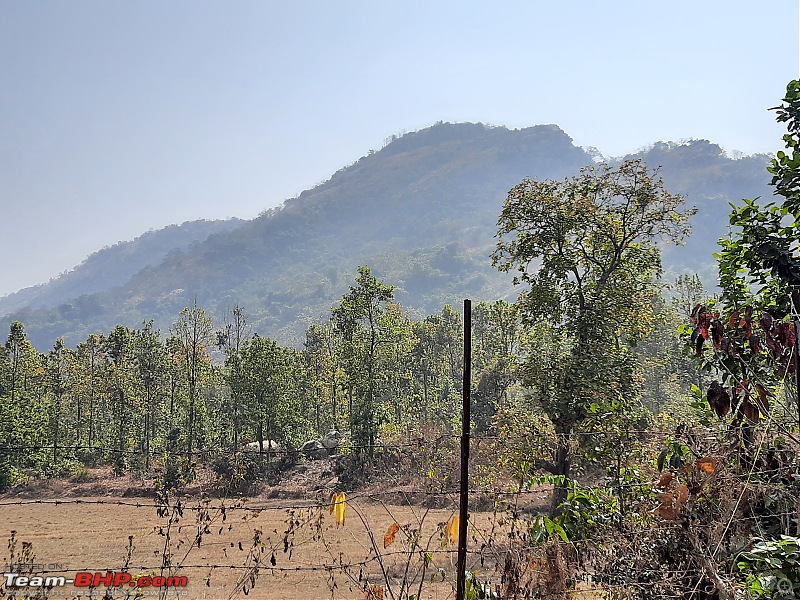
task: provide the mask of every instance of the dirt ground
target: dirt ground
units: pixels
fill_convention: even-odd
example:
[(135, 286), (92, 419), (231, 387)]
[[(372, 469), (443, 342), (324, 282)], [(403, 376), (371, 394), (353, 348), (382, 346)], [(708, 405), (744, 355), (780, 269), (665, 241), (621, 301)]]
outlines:
[[(262, 489), (251, 498), (202, 500), (202, 480), (181, 499), (182, 517), (174, 500), (159, 512), (155, 499), (147, 495), (145, 483), (131, 478), (114, 478), (99, 470), (83, 482), (53, 481), (31, 485), (0, 497), (0, 563), (8, 573), (10, 552), (3, 549), (13, 532), (17, 543), (14, 560), (37, 571), (72, 578), (77, 571), (100, 572), (126, 570), (135, 575), (186, 575), (188, 586), (168, 595), (189, 600), (239, 598), (280, 600), (321, 598), (364, 599), (367, 584), (383, 586), (388, 578), (397, 594), (403, 581), (415, 581), (408, 593), (416, 595), (424, 566), (423, 598), (434, 600), (452, 599), (456, 557), (456, 545), (448, 541), (445, 526), (456, 511), (454, 498), (441, 498), (435, 509), (418, 505), (403, 489), (357, 492), (348, 497), (345, 524), (337, 528), (328, 506), (332, 483), (326, 464), (316, 464), (290, 473), (281, 485)], [(505, 512), (471, 512), (469, 568), (499, 584), (494, 568), (503, 555), (494, 546), (509, 535)], [(91, 591), (69, 585), (49, 593), (52, 598), (88, 597), (101, 598), (108, 590), (103, 586)], [(394, 522), (401, 526), (392, 544), (384, 549), (384, 536)], [(137, 597), (137, 588), (125, 587), (108, 597)], [(30, 543), (33, 557), (19, 558), (23, 542)], [(147, 588), (139, 597), (158, 597), (156, 588)], [(545, 491), (529, 500), (542, 504), (547, 500)], [(5, 590), (8, 597), (25, 598), (27, 594)], [(410, 552), (411, 537), (420, 541)], [(165, 560), (171, 567), (162, 571)]]

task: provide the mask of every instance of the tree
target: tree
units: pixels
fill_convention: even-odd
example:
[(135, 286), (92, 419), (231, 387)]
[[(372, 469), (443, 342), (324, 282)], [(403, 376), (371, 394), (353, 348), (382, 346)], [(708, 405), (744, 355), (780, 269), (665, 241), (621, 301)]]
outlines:
[(478, 432), (488, 431), (497, 408), (506, 402), (508, 389), (517, 380), (516, 373), (521, 343), (521, 330), (516, 307), (503, 300), (498, 300), (492, 303), (478, 302), (473, 311), (473, 333), (474, 339), (473, 362), (478, 378), (477, 386), (472, 395), (473, 408), (472, 413)]
[(368, 447), (371, 460), (377, 431), (377, 424), (375, 416), (376, 399), (381, 390), (381, 383), (378, 365), (379, 347), (391, 340), (390, 333), (382, 326), (381, 319), (393, 297), (393, 287), (378, 280), (366, 266), (359, 266), (356, 286), (351, 286), (349, 293), (345, 294), (332, 315), (335, 329), (343, 341), (344, 370), (347, 375), (350, 395), (357, 392), (359, 402), (350, 404), (350, 429), (356, 444)]
[(14, 320), (11, 324), (7, 342), (0, 349), (0, 446), (17, 447), (25, 451), (0, 451), (0, 489), (14, 482), (20, 474), (20, 468), (30, 466), (40, 466), (47, 461), (44, 451), (28, 448), (42, 446), (47, 442), (48, 414), (43, 405), (43, 400), (46, 390), (46, 376), (42, 357), (29, 341), (22, 323)]
[(217, 333), (217, 346), (222, 348), (226, 356), (225, 363), (225, 378), (231, 393), (229, 411), (232, 447), (235, 452), (239, 447), (239, 436), (244, 423), (242, 408), (246, 400), (242, 392), (244, 388), (243, 381), (241, 348), (248, 333), (247, 316), (242, 307), (236, 305), (231, 311), (230, 316), (226, 316), (223, 329)]
[(100, 413), (97, 406), (98, 393), (101, 383), (101, 376), (106, 358), (104, 354), (105, 340), (103, 336), (98, 334), (90, 334), (85, 342), (78, 344), (75, 353), (76, 368), (77, 372), (74, 392), (75, 398), (75, 429), (76, 445), (81, 446), (84, 439), (82, 434), (85, 426), (87, 430), (86, 440), (90, 448), (94, 443), (96, 436), (96, 424), (101, 422)]
[(308, 433), (309, 418), (303, 389), (306, 377), (302, 354), (294, 349), (281, 347), (274, 340), (256, 335), (244, 342), (241, 349), (242, 362), (241, 369), (242, 376), (239, 382), (243, 387), (236, 391), (237, 396), (249, 399), (245, 414), (259, 444), (260, 452), (267, 451), (269, 460), (273, 447), (267, 443), (273, 441), (295, 445)]
[(422, 321), (413, 323), (412, 328), (415, 341), (408, 357), (414, 376), (412, 383), (414, 390), (417, 417), (421, 425), (434, 424), (452, 426), (460, 413), (461, 382), (463, 371), (463, 321), (461, 316), (451, 305), (445, 305), (439, 314), (430, 315)]
[(200, 402), (198, 390), (203, 375), (209, 363), (207, 352), (207, 345), (211, 341), (212, 321), (202, 308), (198, 306), (195, 298), (192, 307), (185, 307), (173, 327), (173, 335), (177, 341), (182, 365), (188, 392), (188, 405), (186, 429), (186, 435), (187, 453), (190, 460), (196, 440), (200, 432), (198, 412), (205, 412), (197, 409)]
[(121, 474), (128, 466), (127, 455), (129, 448), (129, 426), (133, 417), (134, 375), (133, 330), (123, 325), (117, 325), (105, 339), (105, 353), (108, 358), (106, 366), (106, 381), (108, 388), (110, 411), (110, 416), (116, 432), (108, 432), (115, 436), (116, 454), (114, 462), (116, 471)]
[(10, 392), (10, 399), (13, 404), (16, 400), (20, 390), (27, 387), (28, 380), (35, 367), (38, 357), (27, 337), (24, 325), (18, 321), (13, 321), (10, 326), (10, 331), (4, 349), (4, 356), (8, 365), (4, 370), (6, 374), (4, 388)]
[[(796, 388), (798, 382), (797, 337), (800, 306), (800, 251), (797, 240), (800, 235), (800, 81), (790, 81), (782, 105), (775, 108), (778, 122), (787, 123), (787, 132), (783, 137), (787, 150), (778, 152), (767, 169), (773, 175), (771, 183), (782, 202), (759, 203), (759, 199), (744, 199), (741, 206), (731, 204), (731, 233), (720, 241), (721, 250), (718, 255), (720, 298), (713, 306), (697, 305), (690, 315), (694, 325), (684, 332), (701, 365), (718, 379), (708, 391), (707, 400), (720, 418), (731, 414), (732, 425), (741, 426), (745, 447), (761, 414), (770, 414), (770, 421), (794, 438), (786, 428), (800, 427), (800, 394)], [(785, 400), (786, 396), (795, 401), (793, 407)]]
[(53, 462), (58, 461), (58, 448), (61, 444), (63, 409), (64, 399), (74, 384), (73, 375), (71, 371), (71, 363), (72, 351), (64, 346), (63, 338), (58, 337), (53, 348), (46, 356), (46, 368), (48, 389), (52, 400), (49, 410), (50, 422), (50, 435), (53, 447)]
[(755, 289), (762, 305), (769, 306), (782, 317), (791, 310), (788, 288), (800, 286), (800, 253), (797, 246), (797, 239), (800, 232), (800, 81), (790, 81), (782, 105), (775, 108), (778, 121), (786, 123), (788, 131), (783, 137), (787, 152), (779, 151), (767, 170), (773, 174), (771, 185), (775, 187), (775, 195), (782, 197), (779, 204), (769, 202), (762, 206), (755, 200), (744, 199), (741, 207), (731, 204), (730, 222), (733, 232), (719, 243), (723, 247), (718, 255), (721, 286), (726, 303), (737, 308), (752, 301), (751, 291)]
[(145, 468), (150, 469), (152, 447), (152, 442), (157, 436), (159, 430), (163, 425), (161, 400), (163, 396), (165, 373), (167, 369), (167, 353), (158, 330), (153, 330), (153, 320), (144, 323), (142, 329), (136, 330), (133, 335), (133, 351), (136, 368), (136, 381), (142, 392), (142, 402), (138, 411), (142, 417), (141, 422), (140, 448), (145, 458)]
[(630, 347), (648, 330), (650, 302), (660, 271), (660, 255), (656, 242), (660, 238), (680, 242), (688, 232), (687, 220), (693, 211), (681, 211), (685, 199), (667, 192), (660, 178), (639, 161), (626, 161), (616, 168), (605, 165), (584, 168), (580, 175), (561, 181), (525, 180), (510, 191), (498, 222), (498, 244), (492, 258), (494, 266), (505, 272), (515, 271), (514, 284), (527, 284), (517, 302), (523, 323), (538, 332), (545, 343), (530, 351), (522, 372), (526, 384), (553, 423), (558, 438), (552, 461), (540, 465), (557, 477), (551, 508), (554, 514), (566, 497), (571, 461), (570, 446), (578, 426), (584, 421), (593, 405), (634, 396), (636, 361)]
[(315, 426), (318, 434), (322, 435), (330, 427), (339, 431), (339, 401), (338, 392), (340, 384), (341, 374), (338, 366), (337, 353), (339, 349), (332, 322), (322, 324), (312, 324), (307, 328), (304, 349), (305, 365), (309, 375), (315, 415)]

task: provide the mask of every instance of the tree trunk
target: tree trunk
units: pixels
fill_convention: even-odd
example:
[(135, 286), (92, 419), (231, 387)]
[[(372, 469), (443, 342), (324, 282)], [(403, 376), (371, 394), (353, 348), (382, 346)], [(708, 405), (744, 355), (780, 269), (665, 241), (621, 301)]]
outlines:
[(557, 476), (563, 476), (563, 481), (558, 482), (554, 485), (549, 514), (551, 519), (561, 513), (561, 505), (566, 501), (568, 494), (568, 480), (571, 466), (570, 445), (570, 437), (568, 433), (559, 433), (557, 445), (554, 455), (553, 468), (553, 474)]

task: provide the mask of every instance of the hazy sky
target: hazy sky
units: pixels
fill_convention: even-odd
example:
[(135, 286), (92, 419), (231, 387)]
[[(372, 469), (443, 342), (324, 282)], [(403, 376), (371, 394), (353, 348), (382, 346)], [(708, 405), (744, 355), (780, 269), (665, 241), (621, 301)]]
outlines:
[(545, 123), (557, 123), (581, 146), (595, 146), (606, 155), (621, 155), (656, 141), (703, 138), (746, 153), (777, 151), (783, 132), (767, 109), (779, 103), (788, 81), (798, 77), (798, 0), (589, 1), (325, 1), (0, 0), (0, 241), (0, 294), (45, 281), (78, 263), (94, 250), (166, 225), (200, 218), (250, 217), (328, 178), (332, 173), (382, 145), (385, 137), (444, 121), (477, 121), (516, 128)]

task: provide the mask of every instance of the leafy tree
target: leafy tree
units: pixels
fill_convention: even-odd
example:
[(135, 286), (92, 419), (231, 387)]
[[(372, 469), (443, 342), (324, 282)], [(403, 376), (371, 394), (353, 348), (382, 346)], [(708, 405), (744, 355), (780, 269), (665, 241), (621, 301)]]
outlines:
[(660, 274), (660, 256), (656, 241), (660, 238), (679, 241), (687, 234), (690, 211), (682, 213), (683, 197), (669, 194), (656, 174), (651, 174), (641, 161), (626, 161), (616, 168), (605, 165), (584, 168), (579, 176), (560, 181), (525, 180), (510, 191), (498, 222), (498, 243), (492, 263), (503, 272), (515, 271), (515, 284), (527, 284), (517, 302), (523, 322), (541, 334), (546, 343), (529, 352), (523, 373), (525, 382), (556, 428), (557, 444), (552, 461), (541, 465), (558, 478), (550, 511), (555, 513), (566, 497), (571, 464), (571, 440), (592, 406), (613, 398), (625, 401), (635, 396), (636, 359), (630, 348), (649, 329), (649, 302)]
[(52, 402), (49, 408), (50, 428), (50, 436), (53, 448), (53, 462), (58, 460), (58, 446), (63, 445), (61, 437), (63, 433), (64, 405), (65, 396), (69, 393), (74, 383), (73, 375), (71, 367), (71, 350), (65, 347), (63, 338), (57, 338), (53, 348), (47, 355), (46, 360), (47, 383)]
[(207, 346), (211, 342), (212, 326), (212, 320), (203, 309), (198, 306), (195, 298), (192, 307), (187, 307), (182, 310), (178, 319), (173, 326), (172, 331), (178, 346), (179, 356), (180, 361), (187, 386), (188, 400), (186, 429), (185, 434), (187, 452), (190, 459), (195, 446), (195, 442), (202, 434), (202, 416), (205, 412), (199, 392), (201, 380), (209, 364)]
[(124, 325), (118, 325), (105, 339), (105, 353), (108, 359), (106, 366), (105, 380), (109, 397), (110, 421), (112, 428), (109, 432), (108, 442), (115, 447), (114, 463), (116, 471), (120, 473), (127, 469), (130, 435), (129, 426), (133, 418), (134, 374), (133, 331)]
[[(356, 283), (333, 310), (332, 316), (335, 329), (342, 339), (343, 369), (347, 377), (350, 397), (350, 428), (356, 445), (367, 446), (371, 460), (377, 432), (377, 426), (375, 414), (376, 400), (382, 391), (382, 384), (378, 361), (380, 347), (389, 341), (389, 334), (382, 323), (382, 317), (393, 298), (393, 287), (378, 280), (366, 266), (360, 266)], [(358, 394), (358, 402), (351, 401), (354, 393)]]
[(10, 326), (7, 341), (0, 349), (0, 446), (10, 447), (10, 450), (0, 450), (0, 489), (14, 483), (20, 476), (22, 467), (40, 467), (46, 460), (43, 452), (37, 449), (29, 450), (29, 445), (38, 448), (43, 447), (47, 439), (48, 419), (43, 400), (46, 391), (45, 372), (42, 358), (29, 341), (22, 323), (15, 321)]
[(796, 391), (798, 311), (800, 307), (800, 252), (797, 241), (800, 231), (800, 81), (790, 81), (782, 105), (775, 108), (778, 121), (786, 123), (788, 132), (783, 136), (787, 151), (778, 152), (768, 168), (773, 177), (771, 183), (781, 201), (762, 204), (756, 199), (744, 199), (740, 206), (731, 204), (731, 233), (720, 241), (721, 250), (718, 254), (720, 297), (712, 304), (695, 306), (690, 317), (694, 325), (683, 332), (703, 368), (715, 377), (705, 397), (719, 418), (729, 415), (731, 423), (738, 431), (746, 467), (749, 456), (747, 450), (761, 415), (766, 416), (790, 438), (797, 439), (789, 430), (800, 428), (800, 401)]
[(100, 416), (101, 412), (98, 408), (98, 402), (102, 379), (103, 366), (106, 359), (104, 354), (105, 340), (103, 336), (98, 334), (90, 334), (86, 341), (78, 344), (74, 354), (76, 377), (73, 392), (75, 400), (75, 438), (77, 446), (81, 446), (85, 440), (90, 447), (95, 443), (97, 423), (101, 422)]
[(412, 329), (416, 340), (408, 358), (414, 375), (413, 387), (417, 406), (416, 415), (421, 425), (437, 423), (450, 426), (459, 414), (461, 382), (463, 370), (463, 325), (461, 315), (449, 305), (445, 305), (440, 313), (428, 316), (423, 321), (414, 323)]
[(378, 357), (379, 365), (378, 369), (382, 375), (384, 403), (383, 420), (402, 426), (407, 424), (407, 416), (411, 409), (409, 404), (412, 376), (409, 358), (414, 342), (411, 321), (399, 303), (390, 303), (381, 316), (379, 323), (384, 342), (379, 347)]
[(133, 335), (133, 356), (135, 363), (135, 376), (137, 385), (140, 389), (142, 401), (138, 411), (141, 416), (140, 423), (140, 449), (145, 458), (145, 468), (150, 468), (153, 439), (157, 438), (163, 425), (163, 399), (165, 395), (165, 376), (167, 369), (167, 353), (158, 330), (153, 330), (153, 320), (144, 323), (142, 329), (136, 330)]
[(522, 340), (522, 332), (516, 306), (500, 299), (492, 303), (478, 302), (473, 311), (473, 332), (474, 340), (473, 361), (478, 377), (477, 386), (472, 395), (473, 407), (472, 413), (475, 420), (478, 432), (488, 431), (497, 408), (508, 401), (507, 393), (510, 387), (517, 379), (517, 369)]
[(696, 368), (693, 360), (687, 353), (677, 334), (689, 315), (681, 317), (674, 303), (668, 303), (661, 294), (655, 294), (652, 299), (652, 321), (650, 333), (638, 343), (635, 349), (641, 368), (641, 394), (643, 404), (655, 415), (665, 411), (675, 412), (677, 407), (687, 407), (687, 398), (693, 382), (700, 386), (702, 382), (701, 374)]
[(341, 371), (338, 365), (338, 355), (339, 351), (338, 340), (331, 322), (320, 324), (313, 324), (307, 328), (304, 346), (305, 365), (309, 375), (315, 415), (314, 419), (317, 432), (321, 434), (329, 427), (339, 431), (339, 419), (340, 403), (339, 390), (341, 386)]
[(237, 450), (239, 446), (239, 436), (244, 424), (242, 408), (247, 400), (242, 394), (244, 388), (241, 350), (248, 332), (247, 316), (242, 307), (236, 305), (226, 319), (222, 330), (217, 333), (217, 345), (225, 352), (225, 378), (231, 391), (229, 408), (227, 412), (230, 418), (230, 426), (232, 449)]
[(239, 382), (245, 387), (235, 392), (238, 396), (249, 398), (247, 410), (249, 430), (255, 433), (261, 452), (270, 450), (266, 443), (270, 440), (296, 444), (307, 431), (306, 403), (301, 389), (304, 381), (303, 362), (302, 355), (295, 350), (281, 347), (273, 340), (256, 335), (242, 344), (242, 378)]
[(5, 344), (3, 353), (4, 361), (4, 388), (10, 396), (10, 400), (13, 404), (21, 390), (26, 390), (34, 375), (39, 358), (37, 353), (27, 338), (24, 325), (18, 321), (13, 321), (10, 326), (9, 335)]
[(772, 309), (773, 316), (782, 317), (791, 311), (788, 287), (800, 285), (800, 255), (796, 242), (800, 228), (800, 81), (790, 81), (782, 104), (775, 108), (778, 121), (786, 123), (788, 132), (783, 136), (787, 151), (779, 151), (767, 169), (773, 176), (771, 182), (775, 195), (782, 197), (780, 203), (769, 202), (761, 206), (757, 200), (745, 199), (740, 207), (731, 204), (730, 222), (732, 229), (731, 235), (720, 242), (722, 249), (718, 255), (720, 282), (726, 304), (738, 310), (754, 300), (751, 291), (756, 291), (758, 304)]

